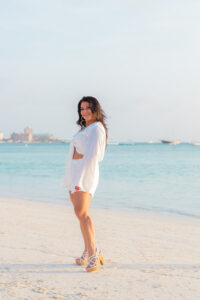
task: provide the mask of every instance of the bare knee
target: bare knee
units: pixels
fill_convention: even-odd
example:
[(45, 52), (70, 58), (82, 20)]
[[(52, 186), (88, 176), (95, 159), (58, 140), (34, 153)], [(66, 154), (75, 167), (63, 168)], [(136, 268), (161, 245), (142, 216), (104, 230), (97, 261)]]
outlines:
[(75, 192), (73, 196), (73, 200), (74, 210), (75, 214), (80, 221), (86, 221), (88, 217), (88, 212), (91, 198), (90, 198), (88, 193), (78, 191), (80, 192)]
[(88, 214), (86, 212), (82, 212), (82, 211), (78, 209), (74, 209), (76, 215), (80, 222), (82, 222), (87, 223), (89, 218)]

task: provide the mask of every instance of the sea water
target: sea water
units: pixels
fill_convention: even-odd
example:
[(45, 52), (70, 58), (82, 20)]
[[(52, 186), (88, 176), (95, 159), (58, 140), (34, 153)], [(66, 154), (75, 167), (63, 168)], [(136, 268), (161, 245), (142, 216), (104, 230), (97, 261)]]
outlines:
[[(151, 144), (145, 143), (132, 143), (126, 144), (108, 145), (106, 151), (104, 159), (100, 164), (100, 179), (98, 188), (92, 202), (93, 207), (124, 209), (141, 209), (187, 215), (200, 216), (200, 147), (185, 143), (177, 145), (168, 145), (160, 143)], [(10, 144), (6, 143), (0, 143), (0, 197), (11, 197), (36, 201), (44, 201), (64, 204), (70, 204), (67, 200), (69, 197), (67, 190), (63, 188), (63, 182), (66, 160), (69, 149), (69, 145), (65, 143), (35, 143), (31, 144), (15, 143)]]

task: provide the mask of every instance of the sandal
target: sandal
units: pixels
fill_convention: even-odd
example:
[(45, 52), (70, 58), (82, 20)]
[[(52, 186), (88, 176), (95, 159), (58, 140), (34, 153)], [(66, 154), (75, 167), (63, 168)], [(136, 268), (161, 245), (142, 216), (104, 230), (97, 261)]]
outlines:
[(101, 263), (103, 265), (105, 264), (105, 260), (103, 256), (101, 249), (98, 254), (98, 252), (96, 248), (96, 253), (93, 255), (89, 256), (89, 262), (86, 268), (87, 273), (88, 272), (91, 272), (96, 270), (99, 269)]
[(86, 250), (84, 250), (82, 256), (80, 258), (76, 258), (75, 261), (77, 265), (86, 265), (88, 262), (88, 251)]

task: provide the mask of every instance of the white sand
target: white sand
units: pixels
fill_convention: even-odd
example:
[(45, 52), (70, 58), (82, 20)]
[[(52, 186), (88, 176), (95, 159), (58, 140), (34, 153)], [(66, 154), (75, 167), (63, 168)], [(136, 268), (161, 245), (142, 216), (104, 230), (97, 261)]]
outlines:
[(146, 213), (122, 212), (111, 210), (96, 209), (92, 208), (91, 213), (95, 222), (97, 243), (103, 251), (107, 264), (96, 272), (87, 273), (84, 268), (74, 264), (74, 258), (82, 252), (83, 246), (78, 221), (74, 215), (72, 207), (60, 205), (33, 202), (11, 199), (0, 199), (0, 299), (28, 299), (123, 299), (154, 299), (165, 300), (190, 299), (195, 300), (200, 299), (200, 221), (195, 219), (183, 217), (172, 217), (164, 215)]

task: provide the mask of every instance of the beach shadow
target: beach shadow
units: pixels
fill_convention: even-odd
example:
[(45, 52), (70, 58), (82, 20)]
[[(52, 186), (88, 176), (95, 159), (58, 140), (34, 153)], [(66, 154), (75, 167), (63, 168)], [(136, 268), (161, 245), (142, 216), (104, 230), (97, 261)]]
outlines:
[[(85, 268), (83, 265), (82, 267), (75, 264), (0, 264), (0, 273), (26, 273), (49, 274), (64, 274), (71, 273), (69, 274), (78, 273), (85, 273)], [(140, 270), (146, 272), (150, 271), (163, 270), (191, 270), (200, 271), (200, 264), (135, 264), (120, 264), (116, 262), (110, 262), (106, 262), (105, 269), (113, 269)]]
[(200, 270), (200, 264), (135, 264), (121, 264), (109, 262), (106, 267), (109, 268), (127, 269), (140, 270), (152, 271), (155, 270), (194, 270)]
[(46, 274), (55, 273), (53, 274), (60, 273), (58, 274), (67, 273), (71, 273), (69, 274), (76, 273), (81, 273), (85, 272), (84, 266), (83, 268), (79, 266), (74, 263), (75, 264), (0, 264), (0, 272), (3, 273), (35, 273)]

